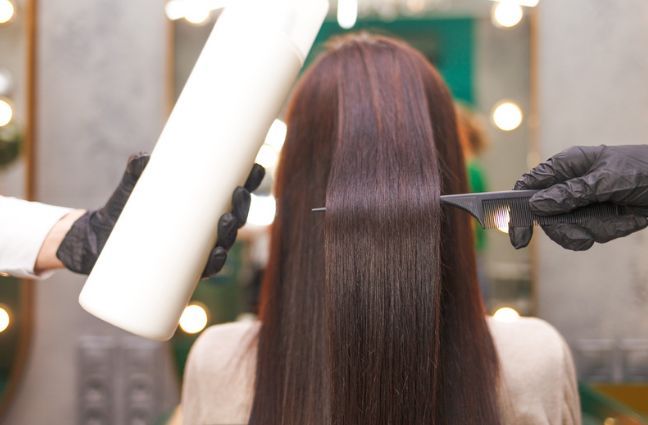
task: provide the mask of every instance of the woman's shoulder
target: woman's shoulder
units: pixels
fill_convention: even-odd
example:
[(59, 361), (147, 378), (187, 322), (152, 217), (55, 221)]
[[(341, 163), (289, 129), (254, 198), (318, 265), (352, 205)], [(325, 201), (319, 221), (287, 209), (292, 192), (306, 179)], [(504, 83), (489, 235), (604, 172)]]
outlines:
[(203, 331), (194, 344), (191, 350), (206, 351), (212, 353), (220, 353), (224, 354), (235, 351), (247, 341), (253, 341), (257, 333), (259, 326), (259, 321), (241, 321), (211, 326)]
[(258, 322), (250, 321), (213, 326), (204, 331), (192, 346), (185, 370), (183, 386), (182, 405), (183, 416), (185, 424), (210, 423), (243, 423), (250, 408), (254, 374), (256, 347), (255, 341), (259, 325)]
[(192, 346), (189, 360), (193, 363), (194, 367), (203, 373), (212, 374), (217, 374), (221, 371), (231, 371), (232, 362), (239, 362), (246, 359), (249, 354), (256, 352), (256, 341), (259, 325), (258, 321), (242, 321), (212, 326), (205, 330), (198, 338)]
[(543, 320), (535, 318), (520, 318), (510, 321), (501, 321), (490, 317), (488, 321), (490, 330), (499, 355), (503, 370), (510, 375), (523, 376), (529, 384), (529, 379), (546, 380), (552, 377), (559, 378), (565, 364), (572, 361), (566, 343), (558, 331), (548, 323)]
[(580, 423), (578, 408), (578, 394), (575, 371), (570, 351), (564, 339), (554, 327), (541, 319), (533, 318), (521, 318), (510, 321), (501, 321), (488, 317), (488, 324), (500, 359), (502, 388), (510, 406), (503, 408), (516, 416), (516, 423), (525, 423), (576, 424)]
[(240, 362), (256, 352), (256, 338), (259, 325), (257, 321), (244, 321), (212, 326), (205, 330), (192, 345), (188, 361), (189, 366), (203, 374), (211, 375), (231, 371), (232, 362)]
[(565, 346), (564, 339), (554, 327), (545, 321), (541, 319), (529, 317), (522, 317), (511, 320), (499, 320), (489, 316), (488, 321), (491, 334), (498, 349), (503, 351), (505, 355), (517, 356), (521, 355), (527, 358), (534, 353), (538, 354), (544, 359), (560, 361), (564, 356)]

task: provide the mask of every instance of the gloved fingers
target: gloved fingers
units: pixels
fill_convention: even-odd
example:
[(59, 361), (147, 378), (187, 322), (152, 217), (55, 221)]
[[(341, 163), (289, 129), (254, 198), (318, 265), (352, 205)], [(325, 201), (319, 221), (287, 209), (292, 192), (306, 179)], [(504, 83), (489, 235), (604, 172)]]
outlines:
[(124, 174), (124, 179), (128, 178), (128, 182), (134, 185), (136, 183), (146, 167), (150, 159), (150, 155), (146, 153), (139, 153), (130, 156), (127, 165), (126, 170)]
[(222, 270), (226, 261), (227, 257), (227, 252), (223, 247), (217, 246), (211, 253), (206, 266), (202, 274), (202, 278), (208, 278), (216, 274)]
[(585, 223), (581, 224), (581, 227), (589, 232), (597, 243), (605, 243), (615, 239), (627, 236), (635, 232), (648, 227), (648, 218), (643, 216), (631, 215), (624, 215), (608, 218), (594, 218), (589, 220)]
[(255, 163), (248, 177), (244, 186), (249, 192), (252, 192), (258, 188), (262, 182), (265, 176), (265, 168), (260, 165)]
[(547, 189), (542, 190), (535, 194), (530, 200), (530, 207), (535, 214), (542, 215), (552, 215), (568, 213), (578, 208), (586, 206), (593, 203), (606, 201), (605, 194), (597, 193), (596, 189), (599, 178), (598, 174), (594, 173), (587, 176), (570, 179), (563, 183), (556, 184)]
[(203, 278), (209, 277), (218, 273), (223, 267), (226, 261), (227, 256), (227, 252), (234, 244), (236, 240), (238, 229), (244, 225), (247, 220), (251, 203), (251, 192), (258, 188), (265, 176), (265, 168), (255, 163), (246, 182), (244, 187), (237, 187), (233, 193), (232, 198), (232, 212), (224, 214), (219, 220), (218, 227), (218, 238), (216, 246), (211, 254), (206, 267), (203, 273)]
[[(517, 249), (527, 247), (532, 237), (533, 231), (533, 226), (518, 226), (526, 222), (523, 217), (519, 216), (523, 213), (519, 209), (511, 208), (509, 212), (508, 233), (511, 244)], [(514, 189), (519, 190), (521, 185), (516, 184)], [(514, 222), (515, 223), (519, 224), (515, 227)]]
[(564, 248), (573, 251), (585, 251), (592, 247), (595, 241), (593, 236), (589, 231), (589, 230), (577, 224), (559, 223), (560, 224), (544, 225), (542, 227), (544, 231), (550, 239)]
[(565, 150), (543, 162), (521, 177), (516, 184), (516, 190), (523, 189), (543, 189), (570, 179), (584, 175), (588, 172), (596, 160), (600, 155), (604, 147), (599, 146), (597, 147), (577, 146)]
[(226, 213), (219, 219), (218, 228), (218, 237), (217, 246), (222, 248), (228, 250), (232, 247), (236, 239), (239, 226), (238, 220), (234, 214), (230, 213)]
[(526, 175), (526, 173), (521, 179), (516, 182), (513, 188), (513, 190), (527, 190), (532, 189), (534, 188), (530, 186), (523, 180)]
[(648, 206), (644, 207), (627, 206), (623, 206), (623, 214), (626, 215), (635, 215), (643, 217), (648, 217)]
[(546, 188), (558, 182), (559, 178), (557, 175), (552, 163), (552, 159), (550, 159), (545, 162), (541, 163), (528, 172), (522, 175), (520, 179), (516, 183), (514, 187), (515, 190), (542, 189)]
[(515, 227), (509, 226), (509, 237), (510, 241), (514, 248), (519, 249), (526, 247), (529, 244), (533, 234), (533, 227)]
[(648, 227), (648, 220), (646, 217), (631, 215), (625, 215), (616, 217), (591, 219), (584, 223), (578, 224), (560, 224), (546, 225), (542, 226), (546, 234), (555, 242), (567, 249), (575, 251), (582, 251), (591, 248), (594, 243), (605, 243), (618, 238), (624, 237), (642, 229)]
[(97, 210), (97, 219), (102, 222), (104, 227), (113, 227), (131, 194), (138, 180), (149, 161), (150, 155), (141, 153), (133, 155), (129, 158), (125, 171), (119, 184), (103, 208)]
[(56, 253), (56, 257), (62, 262), (66, 269), (76, 273), (88, 275), (94, 266), (97, 258), (102, 249), (105, 242), (103, 238), (92, 235), (90, 222), (93, 216), (93, 212), (86, 212), (74, 222), (72, 226), (68, 231), (58, 247)]
[(238, 187), (234, 192), (232, 198), (232, 213), (237, 219), (239, 228), (243, 226), (246, 223), (251, 203), (251, 196), (250, 192), (246, 189), (242, 187)]

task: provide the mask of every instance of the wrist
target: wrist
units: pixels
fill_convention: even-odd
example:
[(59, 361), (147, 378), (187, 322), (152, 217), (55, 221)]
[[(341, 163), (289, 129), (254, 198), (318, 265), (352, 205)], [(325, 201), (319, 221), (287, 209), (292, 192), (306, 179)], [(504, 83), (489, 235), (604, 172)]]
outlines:
[(85, 212), (85, 210), (75, 210), (70, 212), (60, 219), (51, 229), (46, 237), (40, 250), (33, 270), (38, 274), (46, 271), (64, 268), (63, 263), (57, 258), (56, 253), (63, 240), (73, 225)]

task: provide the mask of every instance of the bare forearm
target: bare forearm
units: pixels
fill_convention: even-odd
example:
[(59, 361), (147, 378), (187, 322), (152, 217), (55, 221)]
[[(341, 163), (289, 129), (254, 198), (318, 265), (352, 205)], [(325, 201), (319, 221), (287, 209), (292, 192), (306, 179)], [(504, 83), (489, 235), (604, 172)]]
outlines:
[(64, 268), (63, 263), (56, 257), (56, 253), (63, 239), (74, 223), (79, 218), (86, 212), (83, 210), (74, 210), (66, 215), (54, 225), (48, 234), (39, 252), (34, 269), (38, 274), (46, 271)]

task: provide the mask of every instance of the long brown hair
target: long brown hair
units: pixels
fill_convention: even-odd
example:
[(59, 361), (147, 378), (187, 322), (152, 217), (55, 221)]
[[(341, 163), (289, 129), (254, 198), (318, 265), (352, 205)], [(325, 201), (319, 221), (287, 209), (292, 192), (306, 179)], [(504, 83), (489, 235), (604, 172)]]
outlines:
[[(476, 282), (471, 227), (465, 214), (441, 207), (439, 194), (468, 191), (452, 99), (440, 76), (421, 54), (401, 41), (363, 34), (337, 39), (303, 77), (293, 97), (288, 115), (288, 132), (276, 179), (277, 218), (272, 231), (271, 253), (262, 292), (255, 387), (250, 423), (256, 425), (375, 424), (498, 424), (497, 393), (498, 361)], [(326, 205), (326, 213), (313, 213), (310, 209)]]

